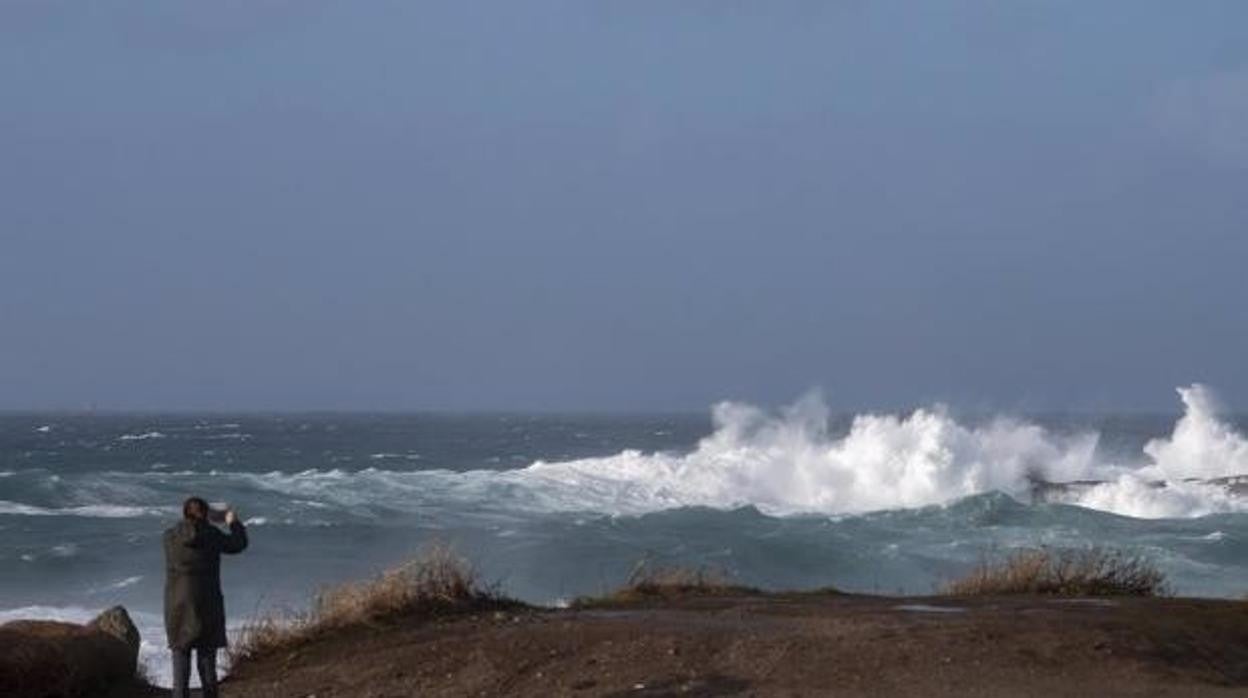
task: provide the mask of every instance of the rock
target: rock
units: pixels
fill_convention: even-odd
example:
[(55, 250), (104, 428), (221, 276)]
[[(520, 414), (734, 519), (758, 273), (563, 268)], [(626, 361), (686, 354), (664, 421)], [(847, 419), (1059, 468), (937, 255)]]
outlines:
[(138, 656), (141, 641), (140, 634), (125, 608), (121, 606), (115, 606), (103, 612), (89, 623), (87, 627), (94, 627), (104, 633), (114, 637), (123, 642), (131, 650), (127, 664), (132, 674), (137, 670)]
[(10, 697), (67, 698), (108, 695), (135, 681), (139, 635), (124, 609), (116, 608), (108, 611), (87, 625), (47, 621), (14, 621), (0, 626), (0, 696)]

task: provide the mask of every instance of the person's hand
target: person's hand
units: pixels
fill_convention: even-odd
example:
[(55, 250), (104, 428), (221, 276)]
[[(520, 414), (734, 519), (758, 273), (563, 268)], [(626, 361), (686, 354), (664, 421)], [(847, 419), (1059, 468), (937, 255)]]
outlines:
[(227, 525), (232, 525), (239, 520), (236, 513), (232, 508), (226, 510), (225, 515), (225, 521)]

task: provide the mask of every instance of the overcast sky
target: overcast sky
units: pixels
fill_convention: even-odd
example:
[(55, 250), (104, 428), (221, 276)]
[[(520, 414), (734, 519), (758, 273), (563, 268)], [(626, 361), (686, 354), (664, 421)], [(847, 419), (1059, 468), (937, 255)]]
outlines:
[(1248, 2), (1230, 1), (874, 2), (847, 0), (426, 1), (216, 0), (212, 2), (0, 0), (0, 408), (155, 409), (697, 409), (724, 398), (779, 404), (820, 386), (835, 409), (892, 408), (939, 400), (970, 409), (1176, 409), (1175, 385), (1204, 380), (1237, 408), (1248, 402)]

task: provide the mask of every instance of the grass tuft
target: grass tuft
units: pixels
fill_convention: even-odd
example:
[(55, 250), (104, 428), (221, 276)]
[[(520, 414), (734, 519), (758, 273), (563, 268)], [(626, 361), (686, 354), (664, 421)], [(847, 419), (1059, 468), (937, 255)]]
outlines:
[(473, 566), (446, 545), (432, 545), (418, 558), (369, 580), (346, 583), (321, 590), (314, 598), (310, 608), (306, 613), (293, 616), (262, 616), (248, 623), (230, 650), (231, 665), (277, 652), (289, 651), (330, 631), (350, 627), (392, 622), (419, 620), (490, 610), (512, 609), (524, 606), (519, 602), (505, 597), (494, 587), (482, 585)]
[(1002, 560), (984, 560), (967, 577), (947, 583), (941, 590), (943, 594), (958, 596), (1027, 594), (1065, 596), (1169, 596), (1171, 592), (1165, 576), (1147, 557), (1099, 547), (1067, 549), (1045, 547), (1018, 550)]
[(572, 606), (580, 608), (634, 603), (650, 600), (667, 599), (689, 596), (720, 596), (762, 593), (757, 589), (732, 583), (729, 576), (720, 569), (705, 567), (690, 567), (653, 565), (649, 559), (643, 559), (636, 564), (622, 587), (604, 596), (598, 597), (584, 597), (576, 600)]

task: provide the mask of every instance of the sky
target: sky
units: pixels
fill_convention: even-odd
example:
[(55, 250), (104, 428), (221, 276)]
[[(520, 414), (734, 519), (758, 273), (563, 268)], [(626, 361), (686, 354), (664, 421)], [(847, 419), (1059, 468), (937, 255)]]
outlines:
[(235, 410), (697, 410), (723, 398), (780, 405), (818, 387), (837, 409), (893, 409), (939, 401), (971, 409), (1176, 410), (1175, 386), (1205, 381), (1231, 406), (1248, 409), (1248, 4), (1238, 0), (1157, 1), (617, 0), (435, 1), (217, 0), (213, 2), (0, 0), (0, 409)]

